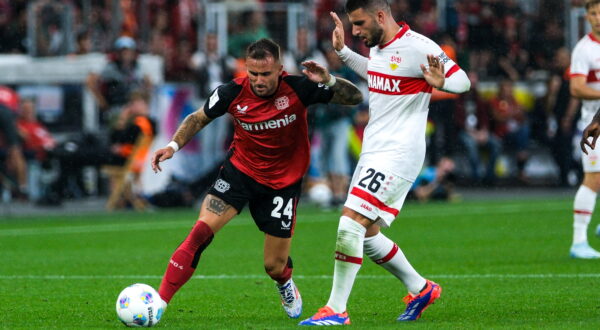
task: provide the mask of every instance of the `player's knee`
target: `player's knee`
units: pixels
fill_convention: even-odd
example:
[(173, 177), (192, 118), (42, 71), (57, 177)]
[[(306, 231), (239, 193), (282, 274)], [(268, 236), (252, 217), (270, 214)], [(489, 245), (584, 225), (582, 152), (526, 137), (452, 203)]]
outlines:
[(361, 239), (365, 235), (366, 229), (361, 224), (346, 216), (341, 216), (337, 234), (336, 245), (336, 249), (339, 251), (345, 251), (348, 247), (352, 247), (354, 243)]

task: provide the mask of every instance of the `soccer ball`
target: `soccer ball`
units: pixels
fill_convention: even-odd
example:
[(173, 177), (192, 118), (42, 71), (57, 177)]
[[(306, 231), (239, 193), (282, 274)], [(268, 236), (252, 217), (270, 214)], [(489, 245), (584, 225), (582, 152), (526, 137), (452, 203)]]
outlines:
[(139, 283), (126, 287), (119, 295), (116, 302), (116, 310), (119, 320), (128, 327), (152, 327), (158, 323), (163, 313), (163, 309), (161, 299), (158, 293), (151, 286), (144, 284)]
[(310, 201), (316, 204), (321, 207), (325, 207), (329, 206), (333, 196), (331, 189), (326, 184), (322, 183), (317, 183), (310, 188), (308, 192), (309, 197)]

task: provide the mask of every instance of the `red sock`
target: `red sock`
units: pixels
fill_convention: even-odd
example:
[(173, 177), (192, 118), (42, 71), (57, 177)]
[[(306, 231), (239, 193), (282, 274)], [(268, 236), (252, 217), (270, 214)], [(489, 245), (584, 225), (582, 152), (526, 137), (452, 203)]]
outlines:
[(214, 237), (212, 229), (205, 222), (198, 221), (188, 236), (172, 255), (161, 283), (159, 290), (159, 294), (164, 301), (169, 303), (174, 294), (190, 279), (198, 263), (201, 253), (210, 243)]
[(271, 276), (272, 279), (278, 282), (278, 284), (282, 285), (286, 283), (291, 277), (292, 276), (293, 266), (292, 261), (290, 257), (288, 257), (288, 261), (282, 273), (277, 276)]

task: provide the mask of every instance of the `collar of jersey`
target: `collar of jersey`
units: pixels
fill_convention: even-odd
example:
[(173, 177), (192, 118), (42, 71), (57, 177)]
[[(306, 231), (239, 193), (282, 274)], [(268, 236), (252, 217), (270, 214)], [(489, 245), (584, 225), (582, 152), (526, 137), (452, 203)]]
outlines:
[(591, 40), (597, 43), (600, 43), (600, 39), (599, 41), (598, 38), (595, 37), (591, 31), (588, 35)]
[(385, 44), (378, 47), (381, 49), (382, 49), (390, 45), (390, 44), (396, 40), (401, 38), (410, 28), (406, 22), (400, 21), (402, 22), (398, 22), (398, 23), (401, 27), (398, 33), (389, 41)]

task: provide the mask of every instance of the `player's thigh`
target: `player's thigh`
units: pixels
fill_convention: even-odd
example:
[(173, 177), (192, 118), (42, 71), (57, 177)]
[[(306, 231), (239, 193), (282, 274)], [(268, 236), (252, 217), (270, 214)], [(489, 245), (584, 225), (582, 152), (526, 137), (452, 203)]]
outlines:
[(261, 192), (249, 200), (249, 209), (254, 220), (259, 229), (267, 234), (277, 237), (284, 238), (288, 238), (292, 237), (294, 231), (296, 220), (296, 211), (301, 192), (301, 181), (288, 187), (279, 190), (269, 189), (264, 186)]
[(216, 233), (232, 219), (238, 214), (238, 210), (222, 199), (211, 194), (207, 194), (204, 200), (200, 211), (199, 220), (204, 222), (212, 229), (213, 233)]
[(252, 194), (248, 186), (247, 177), (233, 166), (227, 159), (223, 165), (215, 182), (208, 190), (205, 200), (203, 202), (200, 214), (200, 219), (208, 224), (214, 232), (218, 231), (236, 215), (240, 213), (243, 208)]
[(273, 236), (269, 234), (265, 234), (264, 247), (264, 262), (265, 266), (278, 267), (283, 267), (287, 263), (290, 250), (291, 246), (292, 238), (285, 238)]
[(348, 197), (344, 206), (357, 212), (374, 221), (380, 226), (385, 227), (389, 227), (402, 208), (403, 204), (412, 184), (412, 183), (383, 168), (379, 168), (374, 164), (361, 164), (356, 170), (351, 182)]

